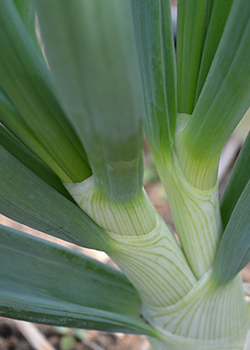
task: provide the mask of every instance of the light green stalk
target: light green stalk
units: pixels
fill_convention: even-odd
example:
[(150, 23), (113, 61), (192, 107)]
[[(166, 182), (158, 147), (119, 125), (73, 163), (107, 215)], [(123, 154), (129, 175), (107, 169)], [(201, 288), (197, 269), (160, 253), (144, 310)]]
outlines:
[[(134, 199), (128, 202), (113, 202), (99, 194), (96, 190), (93, 176), (81, 183), (64, 185), (82, 209), (100, 225), (108, 236), (113, 242), (111, 250), (107, 252), (111, 257), (126, 274), (139, 292), (142, 299), (142, 316), (162, 333), (162, 340), (151, 340), (153, 350), (207, 349), (242, 350), (246, 339), (246, 335), (249, 327), (249, 319), (244, 299), (241, 279), (239, 275), (228, 284), (224, 286), (216, 287), (211, 275), (211, 270), (204, 274), (201, 269), (209, 269), (209, 264), (213, 261), (208, 261), (206, 266), (202, 266), (196, 274), (203, 274), (199, 281), (195, 278), (176, 240), (163, 221), (159, 216), (143, 191)], [(180, 184), (181, 188), (175, 194), (179, 197), (174, 208), (176, 215), (180, 215), (182, 209), (186, 210), (186, 219), (188, 215), (188, 203), (201, 204), (198, 211), (192, 210), (194, 220), (200, 219), (200, 228), (205, 236), (215, 221), (212, 216), (217, 210), (217, 206), (211, 202), (215, 196), (213, 192), (204, 196), (193, 189), (193, 193), (182, 177), (177, 177), (177, 181), (172, 189), (176, 190)], [(192, 238), (198, 243), (200, 240), (198, 229), (192, 237), (191, 227), (195, 227), (195, 221), (186, 222), (182, 220), (187, 225), (190, 241), (186, 243), (191, 247)], [(207, 213), (211, 212), (211, 217), (202, 229), (202, 221)], [(204, 247), (204, 250), (211, 249), (211, 254), (215, 252), (212, 244)], [(191, 262), (195, 267), (196, 255)], [(211, 231), (216, 236), (216, 226)], [(211, 242), (215, 239), (211, 235)], [(185, 229), (185, 225), (179, 226)], [(184, 191), (184, 195), (180, 196)]]
[(127, 202), (112, 202), (108, 199), (102, 196), (97, 192), (93, 178), (90, 178), (81, 183), (75, 184), (66, 184), (66, 187), (72, 196), (84, 211), (100, 225), (108, 236), (113, 240), (113, 249), (107, 252), (122, 269), (127, 275), (140, 293), (143, 302), (146, 309), (153, 307), (159, 308), (174, 304), (183, 298), (191, 289), (196, 282), (195, 278), (189, 267), (185, 258), (176, 240), (165, 223), (157, 213), (143, 190), (141, 190), (137, 197)]
[(180, 239), (183, 249), (195, 276), (199, 279), (213, 266), (219, 241), (221, 236), (222, 230), (219, 207), (218, 187), (216, 186), (210, 190), (202, 191), (191, 186), (184, 177), (175, 159), (176, 167), (174, 173), (179, 175), (171, 178), (167, 186), (169, 190), (168, 193), (175, 224), (176, 230)]
[(175, 151), (181, 139), (180, 135), (184, 130), (189, 117), (185, 115), (178, 115), (175, 139), (169, 154), (164, 157), (153, 150), (154, 156), (161, 178), (166, 190), (175, 224), (176, 231), (180, 240), (181, 246), (191, 269), (198, 281), (189, 293), (180, 302), (160, 308), (145, 308), (143, 314), (146, 319), (165, 334), (165, 341), (151, 340), (152, 348), (156, 350), (169, 349), (173, 350), (188, 349), (196, 350), (201, 349), (234, 349), (242, 350), (246, 341), (246, 336), (249, 329), (249, 318), (245, 303), (241, 277), (237, 276), (234, 280), (223, 286), (217, 287), (211, 278), (211, 274), (222, 232), (222, 227), (219, 204), (218, 187), (217, 182), (212, 188), (204, 189), (195, 188), (185, 177)]
[(176, 230), (183, 250), (191, 269), (198, 281), (191, 291), (178, 303), (158, 309), (151, 309), (145, 312), (144, 316), (149, 322), (163, 331), (166, 337), (163, 342), (154, 339), (150, 341), (153, 349), (158, 350), (169, 349), (173, 350), (188, 349), (192, 350), (205, 349), (221, 349), (225, 350), (230, 349), (240, 350), (249, 348), (244, 346), (249, 328), (249, 317), (247, 311), (242, 288), (242, 278), (238, 276), (226, 285), (218, 287), (211, 278), (211, 274), (222, 232), (222, 227), (219, 206), (218, 187), (217, 183), (213, 188), (206, 190), (201, 190), (194, 187), (188, 182), (183, 173), (173, 148), (170, 156), (164, 161), (158, 154), (154, 154), (161, 178), (167, 192)]
[[(163, 159), (157, 152), (153, 151), (154, 156), (162, 182), (168, 195), (172, 215), (174, 220), (176, 232), (180, 240), (181, 245), (185, 255), (192, 270), (197, 279), (200, 279), (204, 274), (210, 270), (214, 263), (216, 253), (222, 232), (222, 227), (219, 204), (218, 187), (216, 183), (212, 188), (203, 190), (192, 186), (186, 178), (179, 163), (179, 160), (176, 155), (174, 147), (172, 147), (170, 154)], [(177, 129), (174, 146), (178, 146), (179, 138), (186, 123), (186, 115), (178, 117)]]
[(158, 342), (153, 340), (154, 350), (159, 349), (169, 349), (173, 350), (182, 349), (198, 350), (202, 349), (209, 350), (207, 349), (220, 350), (235, 349), (243, 350), (246, 339), (246, 336), (249, 329), (249, 321), (245, 303), (240, 275), (228, 284), (224, 286), (216, 287), (211, 279), (211, 272), (209, 272), (199, 281), (190, 293), (177, 304), (162, 310), (160, 316), (154, 318), (154, 323), (164, 330), (166, 335), (165, 346)]
[[(199, 279), (213, 266), (218, 246), (222, 232), (222, 227), (219, 202), (218, 187), (217, 181), (212, 188), (206, 189), (195, 188), (187, 179), (184, 174), (174, 149), (172, 149), (171, 158), (164, 162), (162, 162), (163, 166), (159, 170), (165, 187), (169, 197), (170, 205), (175, 224), (176, 231), (180, 239), (183, 249), (195, 276)], [(175, 146), (179, 140), (178, 138), (182, 131), (183, 126), (185, 126), (185, 115), (184, 122), (182, 117), (180, 123), (177, 127)]]

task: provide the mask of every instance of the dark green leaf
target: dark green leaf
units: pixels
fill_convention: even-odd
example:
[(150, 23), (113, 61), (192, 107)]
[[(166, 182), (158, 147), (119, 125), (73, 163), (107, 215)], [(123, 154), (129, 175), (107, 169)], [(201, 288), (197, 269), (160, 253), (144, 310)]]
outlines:
[(140, 318), (140, 308), (141, 304), (139, 295), (123, 273), (113, 268), (77, 252), (13, 229), (0, 226), (0, 279), (1, 283), (0, 294), (0, 316), (15, 318), (34, 322), (51, 324), (61, 326), (124, 332), (153, 334), (158, 333)]
[(187, 0), (182, 0), (178, 2), (177, 31), (177, 107), (178, 113), (192, 114), (194, 107), (196, 89), (199, 71), (207, 24), (207, 13), (209, 9), (207, 7), (207, 0), (195, 0), (191, 1)]
[(35, 8), (33, 0), (14, 0), (14, 2), (21, 18), (29, 34), (30, 35), (35, 46), (40, 55), (42, 56), (41, 48), (40, 47), (36, 34), (36, 25)]
[(3, 124), (7, 128), (23, 143), (30, 149), (31, 149), (33, 153), (43, 161), (57, 174), (62, 178), (64, 178), (64, 172), (57, 163), (51, 156), (48, 152), (41, 144), (36, 137), (31, 131), (20, 114), (4, 93), (0, 91), (0, 119)]
[(103, 0), (80, 1), (76, 0), (66, 1), (57, 0), (45, 1), (36, 0), (39, 21), (46, 54), (54, 79), (58, 94), (86, 150), (99, 190), (117, 201), (130, 199), (142, 188), (143, 164), (142, 160), (143, 144), (141, 121), (143, 110), (141, 81), (139, 71), (139, 66), (135, 43), (135, 38), (130, 1)]
[(54, 236), (76, 244), (90, 248), (105, 250), (108, 245), (108, 239), (104, 232), (95, 224), (93, 220), (84, 213), (80, 208), (64, 197), (42, 180), (4, 149), (0, 145), (0, 213), (14, 220)]
[(137, 47), (138, 45), (146, 106), (146, 111), (144, 125), (146, 135), (152, 149), (160, 153), (164, 156), (170, 149), (170, 143), (174, 137), (176, 114), (176, 85), (175, 62), (174, 45), (171, 15), (170, 1), (154, 0), (148, 0), (144, 1), (138, 0), (133, 0), (134, 22), (135, 20)]
[[(53, 169), (59, 176), (64, 181), (70, 182), (75, 181), (81, 181), (92, 174), (87, 164), (87, 159), (83, 149), (70, 124), (66, 118), (59, 104), (50, 81), (50, 73), (44, 62), (37, 52), (27, 31), (12, 0), (2, 0), (0, 4), (0, 59), (1, 63), (0, 68), (0, 82), (8, 98), (18, 111), (24, 123), (29, 130), (58, 165), (58, 169)], [(15, 124), (17, 120), (14, 118), (9, 121), (8, 129), (15, 128), (15, 135), (24, 142), (24, 138), (22, 133), (22, 129), (18, 129)], [(2, 121), (3, 115), (0, 120)]]
[[(190, 159), (184, 155), (187, 166), (192, 169), (192, 173), (196, 175), (202, 167), (204, 177), (208, 174), (211, 178), (209, 185), (212, 186), (215, 184), (217, 168), (217, 162), (222, 149), (227, 139), (244, 115), (250, 104), (250, 60), (247, 58), (250, 57), (250, 2), (243, 0), (236, 0), (233, 4), (222, 36), (212, 64), (203, 88), (192, 115), (183, 135), (183, 150), (188, 149)], [(215, 164), (213, 173), (211, 171), (211, 164)]]
[(225, 228), (235, 207), (237, 202), (248, 182), (250, 178), (250, 133), (245, 141), (232, 172), (230, 178), (228, 182), (225, 190), (221, 199), (221, 210), (222, 220)]
[(58, 177), (53, 173), (49, 167), (48, 167), (41, 161), (11, 133), (2, 125), (0, 123), (0, 144), (17, 159), (22, 163), (29, 169), (38, 176), (44, 181), (46, 182), (57, 191), (69, 200), (73, 201), (72, 197), (69, 194)]
[(250, 259), (250, 179), (244, 189), (232, 213), (222, 237), (216, 257), (214, 269), (214, 273), (217, 283), (225, 283), (229, 281), (249, 263)]
[(210, 18), (203, 50), (202, 54), (202, 58), (199, 73), (199, 75), (196, 92), (196, 103), (202, 89), (208, 73), (212, 63), (222, 35), (232, 6), (233, 0), (214, 0), (213, 6), (211, 10), (211, 14)]

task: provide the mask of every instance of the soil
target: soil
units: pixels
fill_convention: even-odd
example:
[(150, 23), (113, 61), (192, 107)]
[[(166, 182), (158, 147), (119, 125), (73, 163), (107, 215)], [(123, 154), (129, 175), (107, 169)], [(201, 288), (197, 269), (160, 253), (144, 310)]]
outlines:
[(4, 319), (0, 319), (0, 349), (3, 350), (17, 350), (15, 349), (22, 350), (33, 350), (25, 340), (21, 333), (16, 330), (12, 323)]
[[(75, 337), (71, 337), (74, 344), (69, 348), (62, 345), (62, 342), (65, 337), (57, 332), (52, 327), (43, 325), (36, 325), (52, 346), (57, 350), (123, 350), (148, 350), (148, 344), (144, 336), (116, 334), (111, 334), (94, 331), (90, 331), (86, 333), (86, 337), (81, 341)], [(0, 350), (35, 350), (26, 340), (17, 328), (13, 320), (0, 318)]]

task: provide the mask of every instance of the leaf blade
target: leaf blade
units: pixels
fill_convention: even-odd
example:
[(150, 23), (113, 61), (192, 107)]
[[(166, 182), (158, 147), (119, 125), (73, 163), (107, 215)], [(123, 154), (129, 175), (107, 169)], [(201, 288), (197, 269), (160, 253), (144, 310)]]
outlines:
[(36, 137), (31, 131), (23, 119), (14, 106), (4, 93), (0, 91), (0, 118), (2, 124), (9, 130), (23, 143), (35, 154), (51, 168), (60, 178), (64, 179), (66, 175), (64, 171), (51, 156), (48, 152), (41, 144)]
[(107, 236), (77, 205), (68, 200), (43, 181), (21, 163), (2, 147), (0, 147), (0, 160), (1, 165), (0, 170), (0, 212), (4, 215), (14, 220), (41, 231), (54, 236), (73, 243), (90, 248), (104, 250), (109, 245)]
[(201, 63), (198, 80), (196, 92), (196, 103), (199, 96), (205, 81), (213, 60), (215, 54), (219, 44), (224, 29), (232, 6), (233, 0), (230, 0), (222, 2), (219, 0), (214, 0), (211, 10), (211, 17), (210, 17), (203, 50), (202, 55)]
[(170, 1), (154, 1), (150, 0), (146, 1), (133, 0), (133, 5), (134, 19), (136, 30), (136, 36), (140, 59), (146, 108), (144, 123), (144, 127), (147, 138), (151, 148), (165, 156), (165, 153), (169, 151), (170, 143), (174, 137), (176, 114), (176, 74), (173, 33), (172, 26)]
[(221, 199), (221, 210), (222, 220), (225, 228), (235, 207), (250, 178), (250, 132), (248, 135), (241, 150), (233, 169), (228, 182), (225, 190)]
[[(59, 176), (65, 181), (81, 181), (85, 178), (91, 175), (86, 155), (76, 135), (66, 117), (55, 94), (54, 89), (51, 83), (50, 73), (44, 62), (38, 54), (24, 25), (12, 0), (9, 1), (3, 0), (0, 5), (0, 42), (1, 48), (0, 57), (1, 61), (0, 70), (0, 81), (6, 95), (18, 111), (29, 130), (42, 145), (62, 170)], [(20, 129), (20, 133), (19, 137), (23, 136)]]
[(35, 1), (46, 54), (54, 79), (57, 91), (72, 122), (87, 152), (97, 185), (100, 191), (118, 201), (128, 200), (138, 193), (142, 185), (142, 174), (143, 170), (142, 157), (143, 140), (142, 135), (141, 118), (142, 112), (140, 78), (133, 33), (132, 16), (129, 2), (118, 2), (113, 0), (101, 1), (97, 0), (80, 2), (75, 0), (63, 2), (55, 0), (49, 2)]
[(184, 0), (178, 3), (177, 30), (177, 107), (178, 113), (192, 114), (195, 103), (195, 96), (202, 53), (207, 22), (207, 0), (188, 1)]
[(3, 267), (0, 272), (1, 286), (1, 300), (0, 313), (5, 316), (9, 316), (39, 322), (83, 328), (95, 328), (103, 330), (142, 333), (140, 332), (150, 333), (154, 330), (139, 317), (141, 303), (138, 293), (124, 275), (119, 271), (77, 252), (13, 229), (0, 226), (1, 241), (0, 246), (0, 260)]
[(41, 178), (42, 180), (46, 182), (53, 188), (69, 200), (73, 201), (72, 197), (68, 193), (60, 180), (50, 168), (48, 167), (27, 148), (12, 134), (0, 123), (0, 144), (10, 153), (23, 164), (35, 174)]
[[(186, 137), (190, 137), (191, 133), (193, 137), (192, 145), (196, 148), (196, 153), (200, 154), (204, 157), (205, 148), (213, 158), (220, 152), (224, 144), (240, 120), (244, 115), (250, 104), (249, 92), (250, 86), (250, 81), (248, 72), (250, 72), (250, 66), (249, 62), (246, 58), (250, 52), (249, 48), (250, 38), (249, 30), (250, 26), (250, 3), (241, 0), (234, 2), (222, 37), (205, 84), (191, 119), (186, 130)], [(241, 16), (244, 12), (244, 17)]]
[[(205, 83), (192, 115), (187, 125), (183, 134), (183, 162), (187, 168), (190, 163), (190, 170), (187, 177), (192, 179), (199, 170), (200, 163), (204, 164), (203, 175), (210, 172), (210, 176), (207, 180), (206, 189), (214, 185), (217, 177), (217, 170), (220, 153), (227, 139), (244, 115), (250, 104), (250, 67), (249, 60), (245, 59), (250, 55), (250, 3), (243, 0), (240, 0), (233, 3), (225, 28)], [(187, 147), (189, 155), (184, 151)], [(201, 175), (197, 182), (201, 181)], [(210, 171), (212, 166), (214, 171)], [(190, 180), (194, 186), (195, 183)]]
[(250, 210), (249, 206), (250, 200), (250, 180), (249, 180), (242, 193), (232, 213), (222, 237), (218, 250), (214, 267), (214, 276), (217, 283), (226, 283), (235, 277), (247, 264), (250, 260)]
[(40, 47), (37, 36), (36, 35), (36, 26), (35, 9), (34, 4), (32, 0), (14, 0), (15, 5), (25, 26), (27, 30), (27, 31), (31, 37), (35, 47), (40, 55), (42, 56), (41, 48)]

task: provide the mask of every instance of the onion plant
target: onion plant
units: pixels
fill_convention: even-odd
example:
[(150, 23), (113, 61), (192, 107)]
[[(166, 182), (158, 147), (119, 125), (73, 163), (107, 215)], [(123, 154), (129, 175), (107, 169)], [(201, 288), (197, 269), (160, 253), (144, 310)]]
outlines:
[[(83, 247), (104, 251), (121, 267), (119, 271), (75, 251), (5, 226), (0, 227), (0, 315), (34, 322), (79, 328), (147, 334), (154, 350), (172, 349), (237, 350), (249, 349), (248, 336), (250, 322), (239, 272), (250, 260), (250, 135), (246, 140), (221, 200), (219, 200), (217, 177), (219, 159), (223, 146), (249, 107), (250, 101), (250, 2), (246, 0), (178, 0), (177, 46), (175, 51), (172, 27), (170, 0), (0, 0), (0, 212), (11, 219)], [(153, 154), (155, 163), (168, 197), (178, 239), (170, 231), (149, 200), (143, 186), (143, 128)]]

